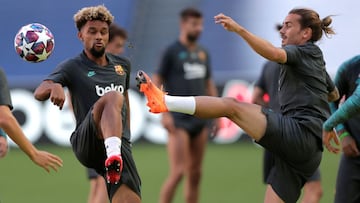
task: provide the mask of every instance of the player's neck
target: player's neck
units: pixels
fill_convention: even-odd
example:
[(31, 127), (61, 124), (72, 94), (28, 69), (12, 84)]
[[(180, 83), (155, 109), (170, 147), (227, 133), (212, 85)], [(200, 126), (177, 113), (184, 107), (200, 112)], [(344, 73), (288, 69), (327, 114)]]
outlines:
[(196, 41), (194, 42), (189, 41), (185, 36), (180, 36), (179, 40), (181, 44), (187, 48), (189, 50), (193, 50), (197, 47), (197, 43)]
[(106, 66), (108, 64), (105, 54), (102, 54), (104, 55), (100, 57), (96, 57), (86, 51), (85, 52), (85, 53), (89, 60), (93, 61), (95, 63), (100, 66)]

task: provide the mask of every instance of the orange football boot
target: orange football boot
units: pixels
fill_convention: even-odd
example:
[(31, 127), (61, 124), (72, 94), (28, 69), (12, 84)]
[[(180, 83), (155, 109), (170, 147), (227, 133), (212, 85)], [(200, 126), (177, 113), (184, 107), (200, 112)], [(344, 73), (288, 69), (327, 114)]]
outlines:
[(150, 109), (149, 111), (153, 113), (157, 113), (168, 112), (164, 99), (164, 96), (167, 94), (153, 84), (150, 78), (145, 72), (140, 70), (137, 74), (136, 78), (140, 92), (143, 92), (147, 99), (147, 105)]

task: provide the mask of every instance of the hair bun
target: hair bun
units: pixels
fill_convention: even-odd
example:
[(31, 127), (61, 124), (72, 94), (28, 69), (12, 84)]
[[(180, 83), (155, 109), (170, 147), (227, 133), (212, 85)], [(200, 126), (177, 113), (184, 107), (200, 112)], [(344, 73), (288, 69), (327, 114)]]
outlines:
[(321, 22), (321, 28), (325, 33), (327, 35), (331, 34), (335, 34), (335, 33), (331, 27), (330, 26), (331, 22), (332, 24), (332, 20), (331, 16), (326, 16), (328, 17), (323, 18)]

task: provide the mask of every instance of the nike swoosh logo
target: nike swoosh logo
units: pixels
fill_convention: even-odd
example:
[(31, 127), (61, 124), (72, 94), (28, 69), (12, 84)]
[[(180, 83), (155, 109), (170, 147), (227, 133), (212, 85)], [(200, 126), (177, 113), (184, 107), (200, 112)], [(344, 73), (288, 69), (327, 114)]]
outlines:
[(96, 73), (93, 71), (89, 71), (87, 75), (89, 77), (91, 77), (95, 75)]

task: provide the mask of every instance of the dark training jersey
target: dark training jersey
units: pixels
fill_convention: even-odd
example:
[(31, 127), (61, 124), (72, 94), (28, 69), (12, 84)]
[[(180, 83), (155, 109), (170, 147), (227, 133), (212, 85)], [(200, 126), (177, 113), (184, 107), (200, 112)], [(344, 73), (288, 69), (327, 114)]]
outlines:
[[(269, 103), (269, 108), (270, 108), (276, 112), (280, 112), (280, 107), (278, 94), (279, 88), (279, 86), (280, 64), (272, 61), (267, 61), (262, 70), (261, 74), (258, 80), (256, 81), (255, 86), (261, 88), (264, 92), (268, 94), (270, 98)], [(335, 85), (331, 79), (327, 72), (326, 73), (326, 78), (327, 92), (331, 92), (335, 90)]]
[[(360, 54), (343, 63), (338, 70), (335, 79), (335, 85), (337, 86), (339, 93), (341, 99), (344, 95), (346, 100), (353, 95), (355, 90), (359, 87), (360, 81)], [(358, 147), (360, 147), (360, 115), (357, 115), (345, 121), (344, 126), (346, 129), (356, 141)], [(332, 111), (337, 109), (339, 105), (340, 99), (333, 103), (336, 105), (331, 107), (336, 107)]]
[[(104, 67), (99, 66), (94, 62), (88, 59), (83, 51), (81, 54), (58, 65), (54, 72), (48, 76), (46, 80), (51, 80), (68, 88), (71, 96), (71, 100), (76, 120), (76, 128), (81, 124), (88, 112), (97, 100), (106, 93), (110, 91), (117, 91), (123, 93), (129, 88), (129, 78), (131, 70), (130, 62), (124, 58), (107, 53), (106, 57), (108, 61), (108, 65)], [(130, 140), (130, 130), (128, 127), (126, 113), (127, 109), (126, 102), (124, 102), (122, 110), (123, 138)]]
[(157, 72), (164, 80), (164, 85), (165, 91), (172, 95), (181, 96), (191, 96), (206, 95), (206, 80), (211, 77), (210, 68), (209, 56), (205, 49), (197, 45), (196, 50), (190, 51), (183, 45), (178, 41), (177, 41), (169, 46), (166, 51), (162, 59), (160, 67)]
[(284, 47), (287, 55), (287, 61), (285, 64), (281, 64), (279, 83), (279, 95), (280, 109), (282, 114), (297, 119), (300, 125), (309, 130), (314, 135), (321, 139), (322, 133), (322, 125), (329, 115), (330, 112), (327, 99), (328, 97), (325, 63), (322, 52), (318, 46), (313, 43), (309, 42), (303, 45), (288, 45)]
[(9, 91), (7, 80), (4, 72), (2, 68), (0, 68), (0, 105), (4, 105), (8, 106), (11, 111), (13, 108), (10, 95), (10, 89)]
[(268, 107), (275, 111), (276, 112), (280, 112), (280, 107), (278, 95), (278, 86), (280, 71), (280, 66), (278, 63), (271, 61), (267, 61), (262, 70), (261, 74), (258, 80), (256, 81), (255, 86), (261, 88), (264, 92), (268, 94), (270, 98)]
[[(4, 105), (7, 106), (12, 110), (13, 108), (11, 100), (10, 93), (8, 86), (7, 80), (4, 72), (2, 68), (0, 68), (0, 105)], [(6, 133), (0, 128), (0, 136), (2, 136), (6, 137)]]

